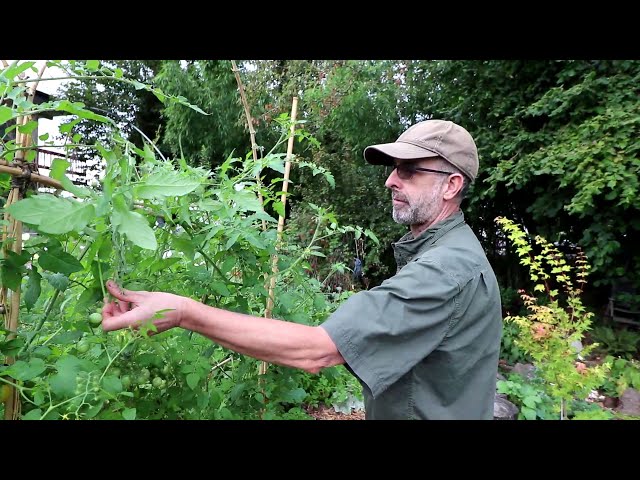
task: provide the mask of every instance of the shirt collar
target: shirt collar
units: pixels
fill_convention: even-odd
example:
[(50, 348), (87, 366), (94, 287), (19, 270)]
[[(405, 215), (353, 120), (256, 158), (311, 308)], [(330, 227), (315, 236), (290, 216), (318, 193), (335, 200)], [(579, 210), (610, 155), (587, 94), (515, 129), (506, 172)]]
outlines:
[(414, 238), (410, 231), (392, 245), (398, 269), (402, 268), (418, 254), (429, 248), (433, 244), (441, 237), (454, 228), (464, 222), (464, 215), (462, 211), (459, 211), (426, 229)]

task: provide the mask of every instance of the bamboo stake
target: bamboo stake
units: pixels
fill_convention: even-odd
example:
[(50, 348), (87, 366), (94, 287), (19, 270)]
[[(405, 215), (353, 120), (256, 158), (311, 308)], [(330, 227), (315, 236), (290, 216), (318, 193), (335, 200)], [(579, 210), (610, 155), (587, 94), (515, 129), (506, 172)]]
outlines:
[[(286, 214), (286, 201), (291, 165), (291, 158), (293, 150), (296, 117), (297, 115), (297, 109), (298, 97), (293, 97), (291, 116), (291, 120), (290, 135), (288, 143), (287, 154), (285, 165), (285, 170), (282, 190), (281, 201)], [(265, 313), (265, 318), (272, 318), (272, 312), (274, 304), (274, 292), (276, 281), (278, 256), (277, 252), (281, 241), (285, 220), (284, 215), (280, 215), (279, 218), (277, 231), (276, 252), (272, 259), (272, 275), (270, 279), (267, 302)], [(267, 362), (263, 361), (260, 368), (260, 374), (266, 373), (267, 366)]]
[[(5, 307), (5, 328), (12, 332), (17, 332), (19, 314), (20, 300), (20, 284), (16, 290), (9, 294), (8, 289), (3, 285), (0, 297)], [(19, 255), (22, 251), (22, 222), (12, 219), (5, 211), (5, 220), (9, 221), (8, 227), (3, 234), (5, 259), (8, 251), (12, 251)], [(19, 418), (21, 407), (19, 399), (19, 392), (10, 386), (10, 396), (5, 402), (5, 412), (4, 416), (5, 420), (14, 420)], [(20, 200), (20, 187), (13, 187), (10, 192), (7, 201), (7, 206)], [(9, 366), (15, 362), (15, 358), (7, 356), (5, 362)], [(11, 333), (6, 336), (9, 339), (15, 338), (15, 334)], [(7, 240), (12, 238), (11, 247), (7, 247)], [(9, 306), (6, 300), (9, 300)]]
[[(249, 130), (252, 149), (253, 158), (256, 163), (258, 159), (257, 154), (257, 146), (255, 138), (255, 130), (253, 126), (253, 122), (248, 103), (245, 93), (244, 88), (239, 75), (239, 71), (235, 62), (235, 60), (231, 60), (232, 66), (232, 70), (234, 73), (238, 87), (246, 117)], [(259, 188), (258, 193), (259, 200), (261, 205), (263, 204), (263, 197), (260, 190), (261, 186), (260, 175), (260, 171), (256, 175), (256, 180)], [(262, 218), (262, 225), (263, 231), (267, 231), (266, 221)]]
[[(26, 96), (29, 102), (33, 103), (37, 90), (38, 85), (42, 78), (46, 69), (46, 62), (40, 69), (34, 84), (27, 88)], [(25, 148), (32, 146), (33, 142), (33, 137), (29, 134), (23, 134), (19, 132), (19, 129), (16, 129), (16, 145), (20, 145)], [(26, 115), (21, 117), (18, 117), (16, 121), (18, 126), (26, 125), (33, 118), (32, 115)], [(17, 152), (17, 160), (22, 160), (24, 157), (24, 151), (21, 150)]]
[[(5, 308), (5, 328), (11, 332), (17, 332), (18, 328), (20, 308), (21, 286), (19, 283), (17, 287), (10, 295), (8, 289), (3, 285), (0, 297)], [(22, 222), (12, 218), (5, 210), (5, 219), (9, 224), (7, 228), (3, 230), (3, 239), (4, 259), (10, 250), (19, 255), (22, 251)], [(9, 420), (15, 420), (20, 417), (21, 405), (18, 392), (14, 387), (10, 387), (10, 394), (5, 403), (4, 419)], [(20, 200), (22, 196), (20, 183), (12, 182), (12, 187), (7, 200), (6, 207)], [(30, 148), (34, 142), (31, 134), (22, 134), (17, 127), (16, 132), (16, 144), (24, 148)], [(37, 81), (27, 90), (27, 97), (30, 102), (34, 100), (38, 84), (44, 73), (46, 64), (40, 69)], [(23, 176), (23, 169), (0, 164), (0, 170), (15, 176)], [(32, 118), (31, 114), (16, 118), (16, 126), (26, 125)], [(15, 162), (21, 166), (24, 160), (24, 149), (16, 152)], [(15, 357), (7, 356), (5, 362), (9, 365), (15, 363)], [(39, 177), (49, 179), (36, 174), (30, 175), (26, 181), (30, 181), (32, 177)], [(16, 333), (8, 333), (7, 339), (16, 338)], [(12, 238), (11, 247), (7, 249), (7, 242), (8, 238)], [(10, 299), (10, 305), (5, 301)]]
[[(30, 179), (37, 183), (45, 185), (60, 190), (64, 190), (64, 188), (60, 182), (54, 179), (39, 174), (31, 173)], [(8, 161), (0, 160), (0, 172), (9, 173), (10, 175), (17, 176), (23, 175), (24, 171), (20, 168), (8, 165)]]
[(33, 102), (39, 83), (43, 77), (45, 69), (47, 68), (46, 63), (41, 66), (36, 82), (30, 87), (29, 96), (29, 102)]

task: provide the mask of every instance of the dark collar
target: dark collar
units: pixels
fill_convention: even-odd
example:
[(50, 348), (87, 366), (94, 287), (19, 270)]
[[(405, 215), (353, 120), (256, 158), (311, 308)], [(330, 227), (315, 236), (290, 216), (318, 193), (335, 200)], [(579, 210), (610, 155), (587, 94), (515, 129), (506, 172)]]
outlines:
[(410, 231), (396, 242), (391, 244), (394, 250), (394, 255), (399, 269), (406, 265), (410, 261), (418, 254), (423, 252), (436, 242), (440, 238), (448, 232), (459, 225), (464, 223), (464, 215), (462, 211), (457, 212), (423, 231), (415, 239)]

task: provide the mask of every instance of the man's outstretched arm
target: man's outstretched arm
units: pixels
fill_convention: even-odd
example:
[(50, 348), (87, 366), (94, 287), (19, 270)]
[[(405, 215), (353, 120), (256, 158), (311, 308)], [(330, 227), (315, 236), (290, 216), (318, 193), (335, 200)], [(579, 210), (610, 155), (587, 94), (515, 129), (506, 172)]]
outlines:
[(344, 363), (344, 359), (329, 336), (324, 329), (295, 323), (237, 313), (205, 305), (189, 298), (162, 292), (138, 292), (125, 290), (109, 280), (106, 285), (108, 290), (118, 301), (114, 302), (105, 302), (102, 325), (105, 332), (128, 327), (136, 327), (156, 316), (153, 322), (159, 332), (175, 327), (179, 327), (202, 334), (221, 346), (252, 357), (272, 363), (301, 369), (315, 374), (324, 368)]

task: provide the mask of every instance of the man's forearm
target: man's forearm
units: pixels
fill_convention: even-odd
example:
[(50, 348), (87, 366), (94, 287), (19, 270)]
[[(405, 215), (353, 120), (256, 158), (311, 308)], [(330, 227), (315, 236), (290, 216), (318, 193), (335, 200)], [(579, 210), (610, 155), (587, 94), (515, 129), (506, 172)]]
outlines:
[(183, 313), (180, 326), (184, 328), (201, 334), (224, 347), (249, 356), (272, 363), (302, 369), (315, 374), (322, 368), (345, 363), (329, 335), (321, 327), (313, 327), (279, 320), (247, 315), (211, 307), (195, 301), (189, 301)]

